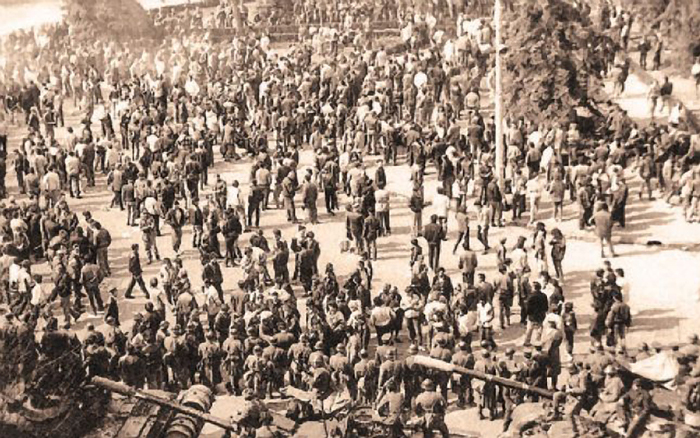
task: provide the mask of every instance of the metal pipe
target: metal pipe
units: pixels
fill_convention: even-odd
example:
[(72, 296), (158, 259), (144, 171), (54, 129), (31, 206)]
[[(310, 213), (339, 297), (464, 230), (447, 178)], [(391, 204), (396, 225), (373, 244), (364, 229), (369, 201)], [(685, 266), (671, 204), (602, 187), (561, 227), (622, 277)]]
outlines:
[(133, 388), (127, 385), (101, 377), (93, 377), (91, 382), (96, 386), (110, 391), (137, 398), (169, 408), (173, 410), (202, 420), (222, 428), (233, 432), (237, 432), (237, 427), (236, 429), (230, 420), (223, 419), (180, 404)]
[(415, 356), (414, 363), (422, 366), (447, 372), (463, 374), (477, 379), (495, 383), (504, 386), (523, 391), (534, 393), (546, 398), (552, 399), (555, 394), (551, 391), (529, 385), (513, 380), (477, 371), (452, 364), (426, 356), (419, 356)]

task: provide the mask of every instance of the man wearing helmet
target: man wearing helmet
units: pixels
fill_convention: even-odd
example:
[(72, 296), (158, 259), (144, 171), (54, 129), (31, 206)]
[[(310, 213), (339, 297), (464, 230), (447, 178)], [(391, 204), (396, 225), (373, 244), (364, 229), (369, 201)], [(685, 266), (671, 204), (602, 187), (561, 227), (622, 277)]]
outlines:
[(392, 378), (385, 385), (386, 392), (378, 401), (376, 409), (378, 414), (382, 419), (382, 423), (389, 428), (389, 438), (393, 438), (404, 437), (403, 424), (401, 417), (404, 404), (404, 397), (400, 390), (400, 382)]
[(432, 380), (426, 378), (421, 385), (423, 392), (416, 397), (414, 404), (414, 411), (417, 417), (412, 423), (419, 427), (423, 432), (430, 432), (436, 430), (440, 432), (444, 438), (449, 437), (449, 432), (444, 420), (447, 403), (440, 393), (436, 391), (436, 387)]
[[(455, 373), (452, 377), (452, 384), (453, 392), (456, 392), (458, 397), (458, 406), (462, 408), (473, 404), (473, 394), (471, 380), (469, 376)], [(463, 341), (458, 344), (455, 352), (452, 356), (452, 363), (463, 368), (472, 369), (474, 368), (475, 361), (469, 344)]]

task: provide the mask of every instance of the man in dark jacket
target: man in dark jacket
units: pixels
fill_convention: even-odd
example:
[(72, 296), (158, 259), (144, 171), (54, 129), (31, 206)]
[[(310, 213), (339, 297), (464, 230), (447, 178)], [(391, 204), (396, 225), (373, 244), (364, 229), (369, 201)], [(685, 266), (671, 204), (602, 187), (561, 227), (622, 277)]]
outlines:
[(429, 252), (429, 267), (435, 272), (439, 266), (440, 250), (442, 241), (445, 240), (445, 234), (444, 229), (438, 222), (438, 215), (431, 215), (431, 223), (426, 225), (423, 231), (423, 235), (428, 244)]
[(346, 226), (347, 228), (347, 238), (355, 240), (356, 252), (361, 253), (364, 249), (364, 240), (363, 236), (364, 228), (364, 219), (361, 214), (348, 205), (347, 210)]
[(179, 253), (183, 234), (183, 228), (186, 222), (186, 216), (184, 210), (179, 206), (179, 202), (175, 201), (173, 206), (166, 215), (165, 222), (171, 227), (172, 233), (172, 244), (173, 250), (176, 254)]
[(226, 213), (225, 223), (222, 230), (224, 236), (226, 252), (225, 259), (226, 268), (235, 264), (237, 259), (241, 256), (240, 251), (237, 246), (237, 241), (242, 231), (242, 225), (238, 217), (232, 208), (229, 208)]
[(365, 219), (364, 224), (364, 231), (363, 236), (365, 240), (367, 246), (367, 250), (371, 259), (377, 261), (377, 239), (379, 234), (380, 224), (375, 212), (371, 210), (369, 216)]
[(533, 333), (535, 333), (535, 341), (539, 342), (542, 334), (542, 324), (545, 318), (548, 308), (548, 297), (542, 292), (540, 282), (533, 282), (533, 291), (527, 298), (526, 304), (527, 312), (527, 327), (525, 337), (524, 346), (529, 346)]
[(132, 294), (133, 288), (137, 283), (146, 297), (150, 297), (142, 276), (142, 272), (139, 253), (139, 244), (131, 244), (132, 252), (129, 259), (129, 271), (132, 276), (131, 280), (125, 294), (125, 298), (130, 299), (134, 298)]
[(289, 276), (288, 264), (289, 258), (289, 248), (286, 241), (282, 238), (280, 230), (276, 229), (272, 232), (275, 238), (274, 253), (272, 261), (275, 280), (277, 283), (288, 284), (290, 279)]

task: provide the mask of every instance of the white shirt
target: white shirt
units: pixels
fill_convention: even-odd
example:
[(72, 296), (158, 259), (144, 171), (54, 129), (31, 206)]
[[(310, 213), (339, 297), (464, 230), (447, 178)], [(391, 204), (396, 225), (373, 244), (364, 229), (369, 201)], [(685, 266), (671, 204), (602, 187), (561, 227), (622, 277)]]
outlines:
[(433, 199), (433, 203), (434, 213), (439, 217), (447, 217), (450, 204), (450, 199), (446, 195), (442, 194), (436, 194)]
[(477, 307), (478, 319), (481, 326), (486, 328), (491, 327), (491, 322), (494, 317), (493, 306), (487, 302), (483, 304), (478, 302)]
[(227, 187), (227, 192), (226, 203), (227, 207), (237, 207), (241, 205), (240, 194), (240, 188), (232, 186)]
[(41, 284), (37, 283), (32, 289), (31, 294), (32, 295), (30, 303), (34, 306), (39, 306), (45, 304), (47, 301), (47, 294), (45, 293)]

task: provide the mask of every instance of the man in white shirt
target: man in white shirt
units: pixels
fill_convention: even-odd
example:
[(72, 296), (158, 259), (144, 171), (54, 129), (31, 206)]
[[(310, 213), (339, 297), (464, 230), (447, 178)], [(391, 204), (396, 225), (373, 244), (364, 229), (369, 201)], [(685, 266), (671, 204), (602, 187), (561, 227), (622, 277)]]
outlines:
[(440, 223), (446, 234), (447, 232), (447, 226), (448, 212), (450, 208), (450, 198), (444, 194), (444, 190), (443, 187), (437, 187), (437, 193), (433, 199), (433, 206), (434, 212), (438, 217)]
[(481, 335), (482, 341), (490, 342), (493, 346), (493, 331), (492, 322), (494, 318), (494, 310), (492, 306), (488, 301), (486, 295), (481, 295), (477, 307), (477, 312), (479, 325), (481, 329)]
[(539, 206), (542, 193), (542, 186), (539, 175), (538, 175), (528, 181), (526, 186), (527, 194), (530, 206), (530, 214), (529, 225), (535, 224)]
[(66, 172), (68, 176), (69, 181), (69, 185), (70, 197), (81, 198), (80, 193), (80, 161), (75, 152), (69, 152), (69, 155), (66, 157), (65, 162)]
[(226, 205), (227, 209), (231, 208), (237, 213), (238, 217), (242, 224), (245, 224), (245, 210), (244, 206), (242, 193), (237, 180), (234, 180), (231, 186), (227, 187), (226, 200)]
[(30, 302), (35, 312), (38, 312), (40, 308), (44, 306), (47, 302), (48, 298), (48, 294), (44, 290), (42, 284), (42, 276), (37, 274), (33, 279), (33, 286), (31, 290), (31, 297)]

